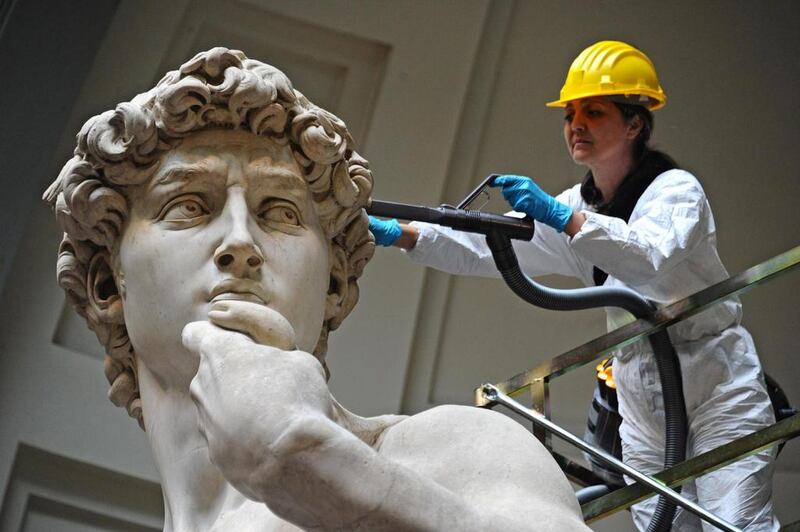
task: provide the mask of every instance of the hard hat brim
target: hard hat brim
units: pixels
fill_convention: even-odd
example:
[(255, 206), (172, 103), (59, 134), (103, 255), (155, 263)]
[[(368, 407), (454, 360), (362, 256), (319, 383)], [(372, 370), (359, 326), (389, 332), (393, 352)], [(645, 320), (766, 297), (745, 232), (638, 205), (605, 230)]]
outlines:
[(649, 104), (645, 106), (651, 111), (659, 109), (666, 105), (666, 97), (662, 92), (661, 94), (642, 91), (643, 92), (634, 92), (623, 90), (617, 91), (589, 92), (583, 94), (573, 95), (567, 98), (545, 103), (546, 107), (557, 108), (564, 108), (569, 102), (581, 99), (593, 97), (616, 96), (646, 96), (649, 100)]

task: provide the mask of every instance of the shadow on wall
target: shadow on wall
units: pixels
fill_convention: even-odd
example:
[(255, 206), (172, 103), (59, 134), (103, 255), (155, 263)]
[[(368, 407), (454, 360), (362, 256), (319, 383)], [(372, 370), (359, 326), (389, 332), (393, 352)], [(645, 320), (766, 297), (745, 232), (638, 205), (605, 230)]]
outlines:
[(51, 453), (22, 443), (17, 450), (9, 483), (0, 514), (0, 531), (24, 530), (33, 532), (58, 530), (64, 532), (79, 531), (84, 532), (93, 530), (151, 532), (160, 530), (164, 519), (163, 500), (160, 485)]

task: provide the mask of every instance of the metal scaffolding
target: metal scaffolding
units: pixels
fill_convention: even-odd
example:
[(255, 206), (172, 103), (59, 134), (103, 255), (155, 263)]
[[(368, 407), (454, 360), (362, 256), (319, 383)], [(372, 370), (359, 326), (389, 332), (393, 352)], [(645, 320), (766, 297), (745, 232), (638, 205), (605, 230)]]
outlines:
[[(660, 308), (652, 319), (635, 321), (499, 383), (483, 385), (475, 390), (475, 405), (491, 408), (500, 403), (532, 421), (534, 434), (542, 441), (571, 480), (582, 486), (604, 483), (592, 471), (552, 450), (551, 433), (590, 453), (599, 452), (607, 456), (594, 455), (619, 471), (631, 475), (602, 450), (594, 448), (586, 449), (587, 444), (550, 421), (551, 408), (549, 390), (551, 380), (599, 359), (622, 347), (688, 318), (728, 298), (738, 295), (794, 269), (800, 264), (800, 245), (788, 251), (679, 301)], [(636, 483), (619, 489), (583, 504), (582, 509), (585, 522), (590, 523), (624, 509), (658, 492), (724, 530), (738, 530), (717, 517), (698, 514), (705, 511), (682, 498), (669, 488), (680, 485), (697, 477), (767, 448), (781, 443), (800, 435), (800, 414), (796, 414), (764, 429), (692, 458), (650, 477), (636, 478)], [(524, 407), (512, 398), (526, 392), (531, 392), (531, 408)]]

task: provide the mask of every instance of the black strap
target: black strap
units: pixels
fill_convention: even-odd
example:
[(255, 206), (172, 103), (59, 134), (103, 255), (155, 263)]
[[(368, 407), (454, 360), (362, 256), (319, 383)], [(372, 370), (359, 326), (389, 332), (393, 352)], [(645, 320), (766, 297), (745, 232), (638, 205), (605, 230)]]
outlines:
[(602, 286), (605, 282), (608, 276), (608, 273), (602, 270), (595, 265), (593, 268), (593, 279), (596, 286)]

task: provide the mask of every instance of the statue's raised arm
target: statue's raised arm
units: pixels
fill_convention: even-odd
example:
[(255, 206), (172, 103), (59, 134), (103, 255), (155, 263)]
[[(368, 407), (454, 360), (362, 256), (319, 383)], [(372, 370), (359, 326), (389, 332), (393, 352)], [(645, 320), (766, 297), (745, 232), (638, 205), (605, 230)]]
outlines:
[(147, 433), (162, 481), (166, 514), (164, 530), (389, 530), (586, 530), (570, 485), (542, 445), (520, 425), (497, 413), (466, 407), (439, 407), (417, 415), (362, 418), (345, 410), (330, 394), (325, 356), (328, 336), (352, 310), (358, 298), (357, 280), (375, 250), (364, 211), (374, 182), (367, 161), (357, 154), (344, 122), (308, 101), (280, 71), (234, 50), (216, 48), (200, 54), (165, 76), (153, 89), (85, 122), (74, 155), (45, 194), (65, 234), (58, 255), (58, 280), (72, 304), (105, 346), (110, 399), (129, 413)]

